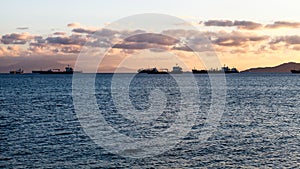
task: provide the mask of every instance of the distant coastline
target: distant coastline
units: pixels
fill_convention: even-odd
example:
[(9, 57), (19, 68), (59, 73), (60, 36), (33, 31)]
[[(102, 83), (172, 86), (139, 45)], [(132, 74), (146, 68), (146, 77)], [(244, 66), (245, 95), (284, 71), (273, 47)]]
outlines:
[(271, 67), (263, 67), (251, 68), (240, 72), (243, 73), (291, 73), (291, 70), (299, 70), (300, 68), (300, 63), (290, 62), (286, 63), (284, 63), (277, 66)]
[[(240, 73), (291, 73), (291, 70), (300, 70), (300, 63), (292, 62), (287, 62), (289, 63), (284, 63), (276, 66), (270, 67), (261, 67), (251, 68), (244, 70), (240, 71)], [(98, 74), (109, 74), (113, 73), (130, 74), (135, 73), (137, 72), (133, 69), (131, 69), (124, 67), (123, 67), (120, 69), (125, 71), (123, 72), (124, 71), (112, 72), (108, 71), (110, 70), (105, 69), (104, 71), (96, 72)], [(25, 74), (31, 74), (30, 68), (29, 67), (25, 67), (24, 75)], [(4, 70), (0, 71), (0, 74), (9, 74), (9, 70), (8, 72), (3, 69)], [(192, 71), (182, 71), (182, 73), (192, 73)], [(94, 74), (91, 72), (83, 72), (79, 71), (82, 73), (87, 73), (87, 74), (91, 73)], [(24, 67), (20, 66), (18, 67), (22, 68)], [(77, 71), (74, 72), (77, 73)], [(111, 68), (114, 69), (116, 68)], [(9, 69), (12, 70), (14, 69)]]

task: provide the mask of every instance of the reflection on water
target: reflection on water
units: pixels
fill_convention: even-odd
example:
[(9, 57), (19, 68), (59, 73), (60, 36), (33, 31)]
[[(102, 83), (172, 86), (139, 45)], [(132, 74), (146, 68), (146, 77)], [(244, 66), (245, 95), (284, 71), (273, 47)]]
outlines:
[[(206, 142), (197, 142), (197, 138), (203, 133), (203, 126), (211, 101), (211, 93), (209, 80), (206, 75), (196, 75), (200, 96), (200, 109), (197, 113), (197, 120), (190, 133), (177, 144), (173, 149), (153, 158), (137, 159), (124, 158), (107, 152), (92, 141), (84, 132), (75, 114), (72, 99), (72, 75), (22, 75), (18, 76), (8, 75), (0, 75), (0, 168), (47, 167), (60, 167), (64, 166), (68, 168), (81, 167), (152, 167), (156, 168), (160, 166), (181, 168), (188, 167), (236, 167), (240, 166), (247, 167), (299, 167), (300, 157), (300, 108), (300, 76), (289, 74), (237, 74), (227, 76), (227, 87), (226, 108), (218, 128)], [(123, 134), (133, 137), (153, 137), (168, 128), (173, 123), (181, 103), (180, 90), (171, 77), (162, 75), (144, 75), (135, 78), (131, 83), (129, 98), (137, 110), (145, 110), (149, 109), (149, 99), (159, 103), (166, 99), (166, 105), (162, 114), (157, 118), (141, 123), (134, 123), (118, 113), (110, 94), (110, 88), (111, 74), (98, 74), (96, 81), (96, 96), (99, 109), (106, 111), (105, 118), (113, 127)], [(165, 93), (154, 99), (150, 94), (154, 88)], [(139, 150), (128, 150), (129, 154)]]

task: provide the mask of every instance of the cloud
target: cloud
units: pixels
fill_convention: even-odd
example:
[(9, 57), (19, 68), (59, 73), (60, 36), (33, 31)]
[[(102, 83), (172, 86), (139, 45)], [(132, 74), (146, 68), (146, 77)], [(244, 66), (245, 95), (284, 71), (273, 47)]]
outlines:
[(125, 41), (130, 42), (142, 42), (153, 43), (161, 45), (173, 45), (179, 42), (178, 40), (171, 37), (160, 34), (146, 33), (148, 34), (140, 34), (126, 38)]
[(2, 36), (1, 41), (2, 43), (7, 44), (25, 44), (26, 42), (35, 38), (35, 36), (31, 35), (28, 33), (20, 33), (22, 34), (17, 33), (13, 33), (11, 34), (7, 34)]
[(1, 57), (6, 56), (11, 56), (16, 57), (14, 56), (19, 56), (21, 52), (19, 45), (9, 45), (11, 46), (3, 47), (5, 46), (1, 47), (0, 45), (0, 57), (3, 56)]
[(241, 29), (253, 30), (262, 28), (263, 25), (262, 24), (250, 21), (234, 21), (233, 26), (236, 26)]
[(205, 26), (210, 26), (227, 27), (233, 27), (235, 26), (240, 29), (253, 30), (262, 28), (263, 26), (262, 24), (250, 21), (241, 21), (235, 20), (237, 21), (223, 20), (209, 20), (205, 22), (204, 23)]
[(29, 44), (29, 46), (36, 47), (40, 47), (41, 48), (46, 47), (46, 44), (44, 43), (33, 42)]
[(80, 24), (76, 22), (72, 23), (67, 24), (67, 26), (73, 28), (80, 27)]
[[(245, 44), (249, 42), (259, 42), (264, 41), (269, 39), (269, 36), (263, 35), (258, 35), (253, 33), (249, 33), (236, 31), (228, 32), (224, 31), (199, 33), (188, 30), (187, 31), (181, 30), (173, 31), (175, 30), (170, 30), (170, 34), (182, 35), (188, 43), (186, 44), (193, 45), (197, 45), (195, 46), (191, 46), (194, 48), (198, 48), (202, 50), (206, 49), (208, 50), (212, 50), (209, 48), (204, 46), (211, 42), (212, 45), (227, 46), (240, 46)], [(176, 49), (180, 49), (188, 51), (190, 51), (191, 50), (187, 48), (181, 45), (182, 46), (177, 46), (173, 48)]]
[(291, 49), (295, 50), (300, 51), (300, 45), (299, 46), (295, 46)]
[(83, 33), (92, 34), (96, 32), (98, 30), (94, 29), (82, 28), (76, 28), (72, 30), (72, 32), (79, 33)]
[[(251, 21), (241, 21), (235, 20), (237, 21), (223, 20), (209, 20), (203, 23), (205, 24), (203, 25), (208, 26), (227, 27), (236, 27), (240, 29), (251, 30), (264, 29), (262, 28), (269, 29), (288, 28), (299, 28), (300, 26), (300, 22), (296, 22), (280, 21), (275, 21), (275, 22), (271, 24), (263, 25), (263, 24)], [(201, 21), (200, 24), (202, 23)]]
[(73, 36), (65, 37), (50, 37), (46, 38), (47, 43), (50, 44), (68, 45), (84, 45), (87, 41), (87, 39), (81, 36), (71, 35)]
[(186, 46), (174, 46), (173, 45), (172, 50), (179, 50), (192, 52), (193, 51), (190, 47)]
[(168, 50), (174, 45), (180, 41), (165, 35), (149, 33), (144, 33), (146, 34), (139, 34), (131, 36), (125, 39), (124, 40), (122, 43), (118, 43), (113, 46), (113, 48), (116, 48), (123, 49), (122, 52), (129, 53), (135, 52), (131, 50), (139, 50), (148, 49), (153, 52), (162, 52)]
[(53, 35), (66, 35), (66, 33), (64, 32), (54, 32)]
[(63, 47), (61, 50), (61, 52), (66, 53), (79, 53), (81, 49), (80, 47), (68, 46), (67, 47)]
[(175, 35), (177, 37), (184, 37), (177, 43), (170, 48), (172, 50), (178, 50), (190, 52), (196, 51), (197, 52), (215, 51), (220, 52), (229, 52), (240, 53), (253, 52), (257, 49), (262, 45), (267, 44), (270, 39), (270, 37), (266, 35), (259, 35), (254, 33), (237, 31), (228, 32), (224, 31), (212, 32), (200, 32), (189, 30), (167, 30), (163, 32), (171, 35)]
[(244, 44), (248, 42), (256, 42), (263, 41), (269, 39), (269, 36), (264, 36), (253, 34), (247, 33), (243, 33), (234, 31), (230, 33), (227, 33), (222, 31), (220, 32), (219, 32), (214, 35), (216, 37), (210, 37), (214, 45), (215, 44), (221, 46), (239, 46)]
[(17, 27), (16, 29), (22, 30), (26, 30), (30, 28), (28, 27)]
[(28, 49), (28, 51), (29, 51), (34, 54), (37, 55), (35, 54), (39, 54), (45, 52), (46, 52), (43, 48), (43, 47), (31, 45)]
[(0, 46), (0, 56), (5, 56), (6, 54), (7, 52), (8, 54), (8, 49), (6, 47)]
[(271, 44), (277, 44), (281, 42), (283, 42), (289, 45), (300, 44), (300, 36), (296, 35), (292, 35), (294, 36), (283, 36), (274, 38), (270, 43)]
[(191, 30), (187, 30), (180, 29), (176, 30), (166, 30), (162, 33), (171, 36), (175, 36), (181, 39), (181, 42), (174, 45), (171, 49), (176, 50), (188, 51), (192, 51), (196, 50), (198, 52), (211, 51), (215, 50), (220, 51), (228, 51), (233, 49), (231, 48), (240, 48), (239, 51), (244, 50), (248, 50), (249, 47), (253, 49), (258, 47), (264, 43), (268, 43), (270, 37), (266, 35), (260, 35), (252, 33), (246, 32), (236, 31), (228, 32), (224, 31), (210, 32), (202, 32)]
[(283, 28), (299, 28), (300, 26), (300, 22), (293, 22), (281, 21), (277, 21), (272, 24), (269, 24), (264, 27), (267, 28), (272, 29)]
[(116, 34), (117, 35), (124, 37), (124, 35), (128, 34), (130, 32), (126, 31), (118, 31), (110, 29), (104, 29), (88, 28), (76, 28), (71, 31), (75, 33), (88, 34), (87, 36), (99, 39), (108, 38), (115, 38)]
[[(105, 47), (103, 48), (111, 47), (115, 44), (118, 44), (129, 36), (141, 33), (143, 33), (146, 31), (138, 30), (130, 31), (126, 30), (122, 31), (118, 31), (109, 29), (101, 29), (94, 32), (96, 33), (93, 34), (88, 34), (83, 36), (86, 36), (88, 39), (87, 46), (96, 47)], [(85, 33), (93, 33), (94, 31), (94, 30), (90, 32), (86, 30), (83, 30), (79, 32)], [(80, 31), (76, 31), (78, 32)]]
[(11, 46), (9, 46), (8, 45), (7, 50), (17, 51), (21, 48), (19, 46), (15, 45)]
[(41, 36), (37, 36), (33, 39), (35, 40), (29, 43), (30, 48), (31, 47), (37, 47), (41, 48), (46, 47), (47, 43), (46, 45), (46, 39), (45, 39)]
[[(121, 32), (109, 29), (102, 29), (98, 30), (94, 28), (77, 28), (72, 30), (74, 32), (78, 34), (75, 35), (83, 36), (87, 38), (87, 46), (96, 47), (106, 47), (104, 48), (111, 47), (112, 45), (112, 44), (120, 41), (120, 39), (115, 36), (118, 35), (122, 36), (122, 34)], [(83, 34), (85, 35), (83, 35), (79, 35), (78, 33)], [(86, 35), (84, 34), (88, 34)]]
[(208, 26), (225, 26), (223, 27), (228, 26), (230, 26), (228, 27), (233, 26), (233, 22), (229, 20), (210, 20), (203, 23), (205, 24), (203, 25)]
[(125, 49), (135, 49), (133, 50), (142, 49), (146, 49), (155, 48), (156, 46), (156, 45), (148, 43), (119, 43), (121, 44), (116, 44), (112, 47), (114, 48)]
[(177, 29), (176, 29), (172, 29), (170, 30), (166, 30), (162, 31), (162, 34), (165, 35), (172, 37), (180, 38), (189, 39), (193, 37), (204, 37), (205, 35), (205, 33), (203, 32), (201, 32), (194, 30)]

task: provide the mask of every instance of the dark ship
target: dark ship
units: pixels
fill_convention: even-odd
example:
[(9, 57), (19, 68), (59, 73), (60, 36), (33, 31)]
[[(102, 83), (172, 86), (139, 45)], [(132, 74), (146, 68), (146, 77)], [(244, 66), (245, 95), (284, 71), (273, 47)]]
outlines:
[(192, 73), (195, 74), (206, 74), (209, 72), (206, 70), (199, 70), (194, 68), (193, 70), (192, 68)]
[[(60, 69), (50, 69), (46, 71), (40, 70), (36, 70), (32, 71), (32, 73), (43, 74), (71, 74), (75, 73), (75, 71), (68, 65), (69, 66), (65, 67), (65, 71), (61, 71)], [(76, 71), (76, 74), (77, 73), (81, 73), (80, 71)]]

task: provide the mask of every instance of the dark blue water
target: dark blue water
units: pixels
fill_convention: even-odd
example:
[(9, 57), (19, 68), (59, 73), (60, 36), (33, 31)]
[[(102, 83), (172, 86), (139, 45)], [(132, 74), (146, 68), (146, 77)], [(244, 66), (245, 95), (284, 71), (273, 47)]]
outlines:
[[(211, 95), (210, 83), (208, 77), (204, 75), (197, 75), (201, 104), (198, 114), (198, 118), (190, 133), (184, 138), (172, 149), (154, 157), (139, 159), (128, 158), (112, 154), (99, 146), (86, 134), (77, 118), (73, 105), (72, 90), (72, 75), (0, 75), (0, 168), (91, 168), (96, 167), (131, 168), (157, 168), (161, 167), (174, 168), (221, 167), (273, 167), (278, 168), (291, 167), (300, 168), (300, 76), (292, 74), (238, 74), (226, 76), (227, 85), (226, 107), (218, 127), (206, 141), (202, 142), (194, 141), (202, 132), (198, 132), (204, 122), (206, 111), (209, 107)], [(116, 118), (117, 111), (114, 105), (110, 94), (111, 74), (98, 74), (96, 80), (96, 96), (99, 109), (106, 110), (106, 120), (122, 133), (135, 137), (153, 137), (157, 131), (166, 129), (174, 120), (176, 113), (180, 107), (180, 90), (173, 79), (169, 76), (157, 75), (151, 75), (136, 77), (130, 85), (130, 98), (136, 109), (146, 109), (150, 107), (148, 103), (150, 91), (156, 87), (163, 87), (162, 91), (166, 94), (167, 101), (166, 110), (157, 122), (143, 127), (135, 127), (130, 121), (122, 117)]]

